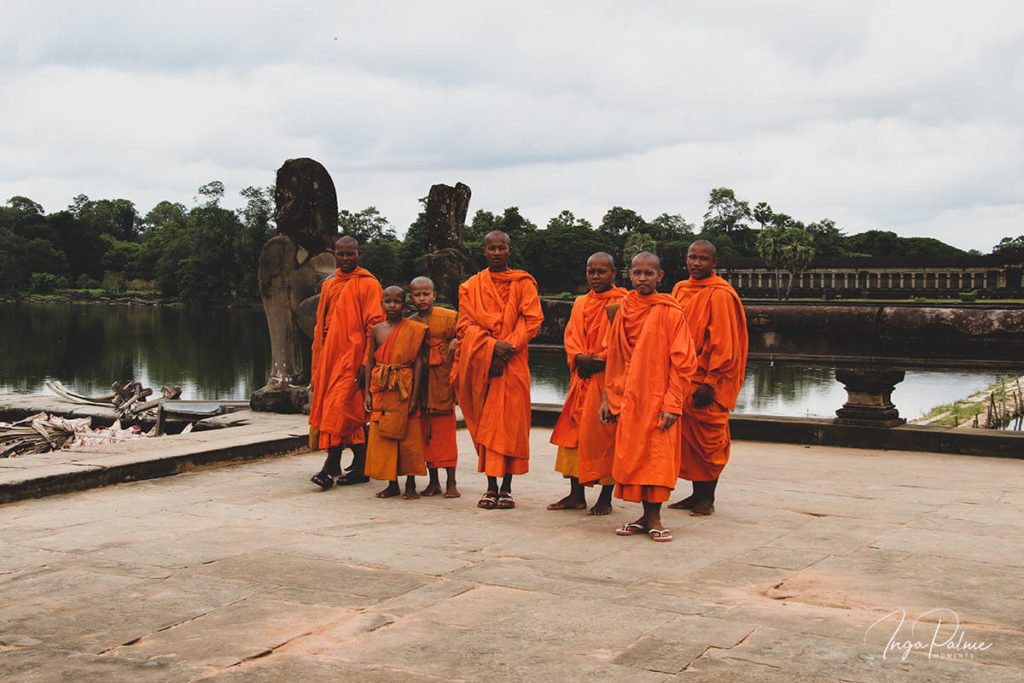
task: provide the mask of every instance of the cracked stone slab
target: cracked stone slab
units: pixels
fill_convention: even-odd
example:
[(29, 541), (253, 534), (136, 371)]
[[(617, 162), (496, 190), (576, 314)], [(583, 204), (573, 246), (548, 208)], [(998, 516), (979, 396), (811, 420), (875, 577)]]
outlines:
[(228, 557), (196, 567), (194, 572), (245, 581), (258, 586), (289, 586), (314, 590), (322, 588), (365, 598), (372, 602), (401, 595), (417, 589), (433, 580), (428, 577), (402, 571), (370, 568), (343, 564), (333, 561), (274, 552), (251, 553)]
[(1024, 632), (1024, 599), (1016, 589), (1020, 579), (1020, 568), (968, 560), (915, 555), (902, 552), (873, 549), (866, 549), (844, 557), (831, 557), (793, 575), (769, 591), (769, 596), (804, 603), (870, 611), (882, 616), (898, 608), (917, 614), (941, 607), (955, 610), (965, 622), (987, 624)]
[(174, 661), (183, 661), (206, 667), (227, 667), (249, 659), (265, 656), (287, 643), (335, 622), (350, 618), (355, 613), (351, 609), (277, 601), (255, 595), (244, 600), (215, 609), (170, 628), (145, 635), (137, 641), (117, 648), (112, 654), (147, 661), (159, 658)]
[(662, 638), (653, 636), (647, 636), (632, 645), (623, 653), (614, 659), (612, 663), (650, 671), (671, 674), (676, 674), (684, 669), (707, 649), (707, 645), (697, 642)]

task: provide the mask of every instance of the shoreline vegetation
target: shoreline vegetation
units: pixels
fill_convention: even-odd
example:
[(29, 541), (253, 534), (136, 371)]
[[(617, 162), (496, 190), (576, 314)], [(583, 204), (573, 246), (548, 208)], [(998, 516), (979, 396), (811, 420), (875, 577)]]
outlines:
[[(48, 293), (0, 294), (0, 303), (89, 304), (167, 306), (188, 306), (180, 298), (161, 295), (156, 289), (143, 289), (112, 292), (96, 288), (58, 290)], [(1015, 307), (1024, 305), (1024, 299), (988, 299), (976, 302), (967, 302), (945, 298), (915, 298), (895, 299), (867, 298), (831, 299), (794, 297), (785, 302), (790, 305), (805, 303), (828, 303), (838, 305), (847, 303), (910, 304), (920, 305), (924, 304), (960, 308), (972, 308), (976, 305), (987, 308), (1001, 304), (1007, 304)], [(231, 308), (263, 308), (260, 300), (236, 299), (206, 304)], [(540, 295), (542, 299), (572, 300), (583, 293), (564, 292)], [(773, 298), (750, 297), (743, 299), (744, 303), (761, 304), (782, 303)]]
[(960, 428), (1021, 429), (1021, 420), (1024, 397), (1021, 390), (1024, 385), (1024, 376), (1004, 376), (988, 387), (954, 403), (936, 406), (923, 416), (910, 422), (915, 425), (956, 429)]
[[(248, 187), (239, 192), (245, 206), (233, 210), (221, 206), (227, 195), (224, 183), (215, 180), (199, 187), (191, 206), (163, 200), (143, 215), (129, 199), (93, 199), (77, 194), (67, 207), (51, 212), (26, 196), (13, 196), (0, 209), (0, 295), (33, 297), (77, 290), (123, 293), (151, 287), (165, 298), (195, 305), (259, 301), (257, 266), (261, 248), (276, 231), (276, 187)], [(523, 215), (515, 205), (499, 211), (480, 209), (464, 224), (463, 242), (471, 260), (481, 269), (483, 237), (493, 229), (508, 233), (514, 246), (510, 265), (532, 273), (542, 293), (557, 295), (586, 287), (582, 265), (594, 251), (612, 253), (621, 269), (635, 253), (645, 250), (665, 255), (666, 283), (685, 278), (685, 250), (696, 239), (710, 239), (723, 259), (756, 258), (775, 271), (775, 281), (789, 272), (789, 284), (817, 258), (955, 259), (985, 255), (977, 249), (966, 251), (930, 237), (903, 237), (888, 229), (873, 229), (849, 235), (830, 217), (806, 222), (772, 208), (768, 203), (741, 200), (731, 188), (711, 189), (702, 221), (691, 221), (678, 214), (664, 213), (649, 219), (626, 207), (611, 206), (596, 225), (566, 209), (539, 225)], [(429, 234), (426, 207), (405, 230), (395, 226), (372, 205), (358, 211), (339, 209), (336, 223), (325, 230), (356, 237), (361, 247), (361, 263), (384, 283), (404, 283), (428, 271), (425, 259)], [(1024, 237), (1006, 237), (991, 248), (991, 256), (1024, 257)], [(959, 292), (957, 297), (986, 296), (986, 292)], [(788, 289), (776, 292), (776, 299), (791, 298)]]

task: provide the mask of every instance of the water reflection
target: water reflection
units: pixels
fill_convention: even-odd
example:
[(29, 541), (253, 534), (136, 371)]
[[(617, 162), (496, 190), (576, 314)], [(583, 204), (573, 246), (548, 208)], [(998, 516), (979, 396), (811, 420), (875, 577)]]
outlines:
[[(0, 392), (48, 393), (43, 384), (46, 379), (60, 379), (70, 390), (85, 394), (107, 394), (111, 381), (135, 378), (156, 389), (165, 384), (182, 386), (184, 399), (245, 399), (267, 381), (271, 351), (262, 310), (33, 304), (0, 304)], [(834, 378), (833, 369), (762, 363), (750, 365), (737, 407), (737, 413), (794, 416), (834, 417), (834, 411), (846, 401), (846, 391)], [(937, 372), (908, 370), (904, 382), (897, 385), (892, 397), (901, 415), (912, 420), (939, 404), (952, 402), (987, 387), (998, 378), (993, 372)], [(530, 355), (534, 402), (561, 404), (568, 390), (569, 377), (564, 353), (533, 350)]]
[(113, 380), (139, 379), (147, 386), (182, 385), (184, 398), (207, 399), (242, 399), (264, 384), (271, 359), (264, 315), (260, 310), (119, 306), (0, 304), (0, 391), (44, 393), (43, 381), (51, 378), (61, 380), (70, 390), (85, 394), (106, 394)]
[[(737, 400), (736, 413), (804, 417), (835, 418), (835, 411), (847, 401), (846, 389), (836, 380), (833, 368), (807, 367), (764, 362), (748, 364), (744, 385)], [(902, 416), (911, 420), (922, 416), (938, 405), (953, 402), (988, 387), (999, 378), (999, 374), (983, 372), (907, 370), (905, 380), (896, 386), (891, 398)], [(533, 382), (533, 401), (546, 403), (562, 403), (568, 388), (568, 372), (563, 354), (533, 352), (530, 359)]]

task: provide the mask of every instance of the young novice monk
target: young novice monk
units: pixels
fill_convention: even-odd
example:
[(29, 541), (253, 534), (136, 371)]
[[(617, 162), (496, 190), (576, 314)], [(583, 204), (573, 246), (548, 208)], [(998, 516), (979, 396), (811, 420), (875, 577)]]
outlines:
[[(384, 318), (381, 309), (381, 286), (369, 271), (359, 266), (360, 254), (358, 242), (350, 236), (342, 236), (335, 244), (336, 273), (322, 284), (312, 346), (312, 392), (309, 422), (311, 430), (311, 445), (328, 451), (322, 469), (310, 480), (325, 490), (335, 485), (335, 476), (339, 485), (368, 482), (364, 472), (366, 450), (363, 371), (370, 328)], [(350, 469), (342, 475), (341, 458), (344, 447), (352, 448), (353, 458)]]
[(598, 412), (604, 390), (604, 342), (610, 325), (605, 306), (620, 302), (627, 292), (623, 287), (613, 287), (616, 270), (611, 255), (599, 251), (588, 258), (586, 272), (591, 291), (575, 300), (564, 334), (564, 343), (571, 375), (569, 388), (562, 412), (553, 430), (550, 441), (558, 446), (555, 468), (570, 480), (570, 494), (549, 506), (547, 510), (586, 509), (585, 485), (596, 481), (603, 486), (598, 501), (587, 514), (603, 515), (611, 513), (611, 499), (614, 481), (611, 477), (611, 447), (614, 442), (614, 423), (601, 423)]
[(386, 319), (371, 329), (369, 354), (364, 368), (368, 390), (364, 407), (370, 415), (366, 473), (370, 477), (389, 481), (389, 486), (375, 495), (380, 499), (400, 494), (398, 476), (407, 475), (404, 499), (418, 498), (415, 488), (415, 475), (426, 475), (419, 412), (420, 390), (424, 364), (421, 350), (427, 327), (421, 323), (404, 319), (405, 293), (400, 286), (391, 286), (383, 290), (382, 305)]
[(748, 346), (748, 337), (744, 310), (738, 294), (730, 284), (714, 272), (718, 262), (716, 247), (708, 240), (697, 240), (688, 248), (687, 259), (689, 279), (678, 282), (671, 293), (684, 308), (695, 348), (697, 363), (694, 374), (690, 377), (692, 396), (685, 402), (682, 420), (682, 448), (680, 478), (692, 481), (693, 494), (667, 507), (677, 509), (690, 509), (693, 516), (705, 516), (714, 513), (715, 490), (722, 470), (729, 459), (730, 447), (729, 412), (735, 408), (737, 397), (744, 380)]
[(661, 504), (668, 500), (679, 472), (680, 444), (679, 418), (695, 362), (693, 346), (683, 310), (675, 298), (655, 291), (664, 274), (657, 256), (649, 252), (641, 252), (632, 259), (630, 276), (634, 289), (625, 296), (609, 331), (607, 343), (605, 396), (600, 407), (601, 420), (617, 422), (612, 473), (616, 483), (615, 496), (643, 504), (643, 516), (616, 530), (619, 535), (649, 534), (654, 541), (664, 542), (673, 540), (670, 530), (662, 526), (660, 516)]
[(446, 474), (445, 498), (456, 498), (461, 495), (457, 489), (455, 472), (457, 464), (456, 421), (454, 411), (455, 399), (451, 381), (451, 369), (455, 346), (455, 331), (457, 312), (434, 306), (436, 295), (433, 282), (428, 277), (417, 277), (410, 283), (410, 299), (418, 312), (409, 319), (428, 325), (426, 340), (427, 356), (427, 371), (420, 404), (423, 410), (422, 419), (425, 458), (430, 478), (428, 486), (420, 493), (424, 496), (433, 496), (441, 491), (437, 470), (444, 467)]
[(523, 270), (508, 269), (511, 246), (508, 235), (500, 231), (492, 231), (484, 237), (484, 254), (489, 266), (459, 286), (458, 343), (453, 373), (456, 395), (479, 458), (478, 470), (487, 474), (487, 489), (477, 505), (485, 509), (509, 509), (515, 506), (511, 493), (512, 475), (527, 473), (529, 464), (529, 435), (531, 420), (530, 384), (527, 344), (538, 332), (543, 319), (535, 279)]

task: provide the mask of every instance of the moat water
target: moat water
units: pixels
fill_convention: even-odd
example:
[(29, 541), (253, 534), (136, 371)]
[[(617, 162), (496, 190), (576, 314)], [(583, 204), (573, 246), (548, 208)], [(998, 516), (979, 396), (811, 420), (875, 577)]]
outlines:
[[(51, 304), (0, 304), (0, 392), (48, 394), (43, 382), (56, 378), (74, 392), (89, 395), (107, 394), (111, 381), (136, 379), (158, 391), (161, 385), (181, 385), (184, 399), (246, 399), (266, 381), (271, 359), (265, 318), (261, 309), (196, 308)], [(846, 392), (829, 368), (751, 362), (737, 406), (737, 413), (789, 416), (831, 417), (846, 400)], [(905, 380), (893, 391), (893, 401), (903, 416), (913, 420), (934, 407), (960, 399), (984, 388), (999, 378), (994, 372), (907, 370)], [(534, 403), (561, 403), (568, 388), (569, 378), (564, 353), (535, 351), (530, 354)]]

